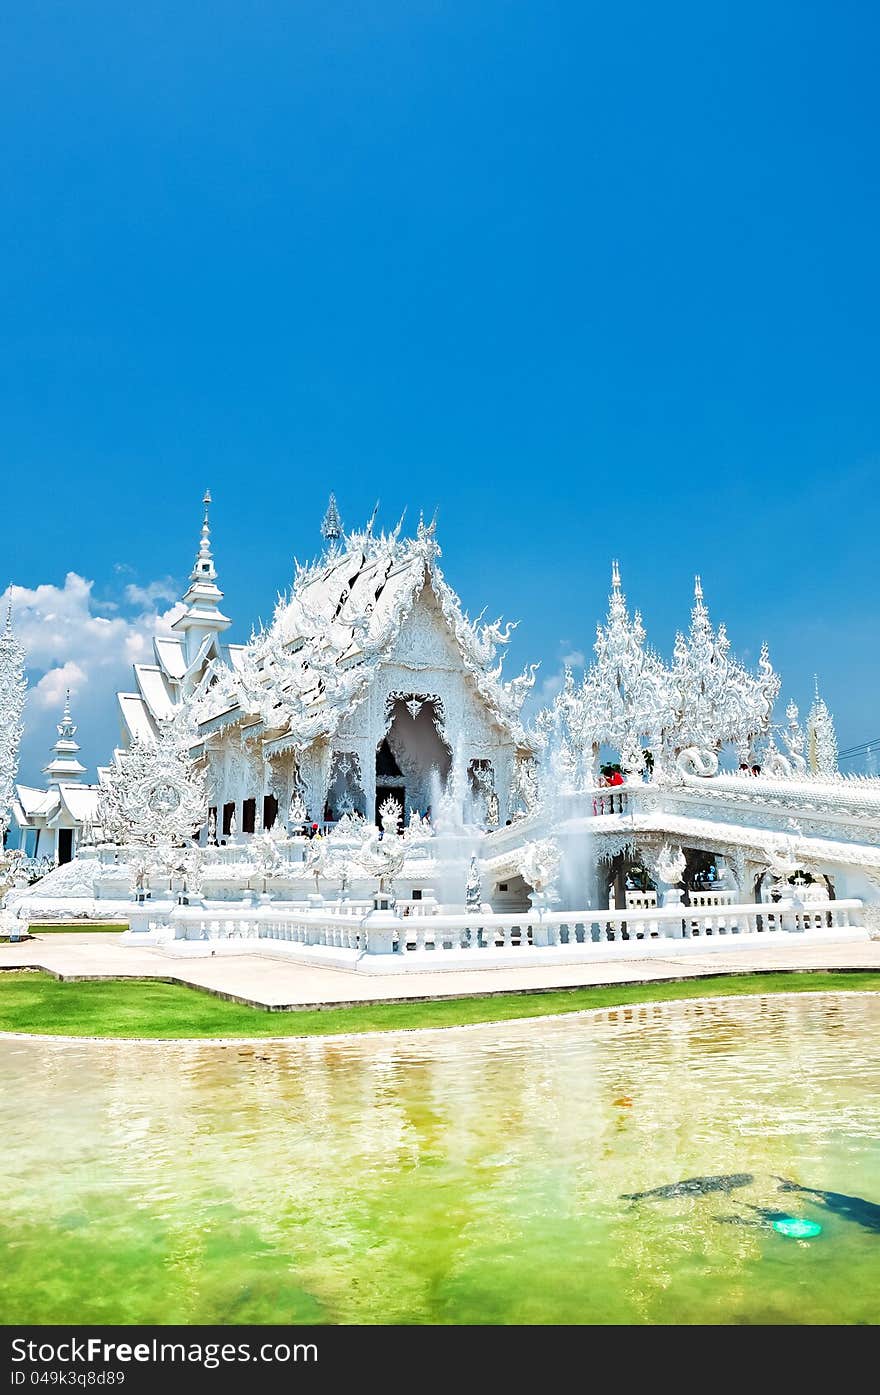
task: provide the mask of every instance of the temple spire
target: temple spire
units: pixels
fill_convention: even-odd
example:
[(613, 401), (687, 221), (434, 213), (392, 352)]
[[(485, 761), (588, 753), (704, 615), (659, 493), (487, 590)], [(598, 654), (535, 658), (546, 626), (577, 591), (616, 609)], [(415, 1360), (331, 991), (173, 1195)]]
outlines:
[(330, 551), (335, 550), (343, 534), (343, 527), (334, 493), (331, 492), (326, 512), (322, 522), (320, 531)]
[(820, 693), (818, 679), (818, 675), (814, 675), (814, 700), (807, 718), (807, 750), (809, 767), (812, 773), (820, 775), (834, 775), (838, 769), (838, 747), (833, 717)]
[(0, 852), (9, 820), (8, 815), (18, 770), (18, 760), (20, 744), (23, 733), (22, 714), (26, 689), (24, 648), (15, 638), (12, 627), (12, 606), (10, 598), (4, 627), (0, 637)]
[(224, 595), (217, 585), (217, 574), (211, 547), (209, 509), (212, 502), (210, 491), (206, 490), (203, 500), (204, 514), (198, 551), (189, 579), (190, 584), (183, 598), (186, 611), (173, 625), (173, 629), (184, 634), (187, 662), (192, 663), (207, 636), (225, 631), (231, 622), (219, 609)]
[(207, 560), (213, 565), (210, 542), (209, 507), (212, 502), (211, 490), (206, 490), (202, 501), (205, 509), (198, 556), (196, 566), (201, 562)]
[(61, 721), (56, 726), (58, 738), (52, 749), (52, 756), (44, 771), (50, 785), (57, 785), (61, 783), (80, 783), (87, 770), (78, 759), (80, 747), (76, 740), (77, 724), (72, 720), (70, 697), (70, 691), (68, 687)]

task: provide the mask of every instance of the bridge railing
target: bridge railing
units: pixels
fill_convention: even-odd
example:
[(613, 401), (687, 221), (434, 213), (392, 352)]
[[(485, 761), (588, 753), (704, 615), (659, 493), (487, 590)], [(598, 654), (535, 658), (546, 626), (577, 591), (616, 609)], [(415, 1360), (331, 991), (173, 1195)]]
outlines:
[(586, 957), (599, 946), (629, 942), (734, 937), (780, 937), (807, 932), (843, 930), (863, 926), (863, 902), (854, 899), (833, 901), (821, 906), (806, 906), (793, 902), (661, 907), (643, 909), (441, 915), (400, 917), (389, 934), (387, 920), (371, 944), (370, 918), (364, 915), (329, 913), (321, 909), (281, 909), (271, 905), (213, 910), (196, 906), (176, 907), (170, 917), (179, 937), (195, 940), (255, 940), (342, 949), (369, 954), (381, 949), (399, 955), (452, 951), (501, 952), (524, 958), (534, 949), (558, 949)]

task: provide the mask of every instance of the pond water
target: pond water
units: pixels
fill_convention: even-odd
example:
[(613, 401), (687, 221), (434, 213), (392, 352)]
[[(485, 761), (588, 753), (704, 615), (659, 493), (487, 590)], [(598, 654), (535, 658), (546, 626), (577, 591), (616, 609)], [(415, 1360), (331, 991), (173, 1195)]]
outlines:
[[(2, 1311), (5, 1322), (199, 1323), (761, 1323), (875, 1322), (880, 1284), (880, 995), (856, 994), (674, 1004), (433, 1033), (245, 1045), (0, 1040)], [(627, 1195), (695, 1178), (730, 1178), (632, 1202)], [(814, 1239), (781, 1234), (772, 1221), (786, 1217), (820, 1223)], [(813, 1191), (781, 1190), (779, 1177)]]

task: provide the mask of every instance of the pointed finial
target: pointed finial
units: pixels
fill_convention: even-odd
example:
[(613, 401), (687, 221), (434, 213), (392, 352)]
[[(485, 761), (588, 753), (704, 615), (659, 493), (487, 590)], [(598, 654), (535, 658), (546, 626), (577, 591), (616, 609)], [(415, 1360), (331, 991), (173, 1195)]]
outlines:
[(367, 536), (372, 536), (372, 532), (378, 512), (380, 504), (380, 500), (377, 498), (374, 508), (368, 522), (366, 529)]
[(338, 509), (335, 494), (331, 492), (326, 513), (322, 522), (320, 532), (325, 541), (330, 544), (331, 548), (338, 542), (342, 535), (342, 522)]
[(56, 725), (56, 729), (60, 738), (70, 740), (76, 735), (77, 727), (72, 718), (71, 708), (70, 691), (69, 686), (66, 691), (65, 702), (62, 714), (61, 721)]
[(202, 527), (199, 554), (199, 559), (211, 559), (210, 545), (209, 507), (212, 502), (212, 498), (210, 490), (206, 490), (205, 494), (202, 501), (205, 509)]
[(5, 633), (7, 637), (12, 637), (12, 602), (10, 597), (7, 604), (5, 628)]
[(698, 573), (695, 577), (694, 596), (697, 601), (703, 601), (703, 590), (701, 581), (701, 577)]
[(620, 590), (621, 584), (619, 565), (617, 559), (614, 559), (612, 563), (612, 588), (615, 592)]
[(820, 697), (818, 678), (818, 674), (814, 674), (814, 692), (816, 701), (819, 701)]

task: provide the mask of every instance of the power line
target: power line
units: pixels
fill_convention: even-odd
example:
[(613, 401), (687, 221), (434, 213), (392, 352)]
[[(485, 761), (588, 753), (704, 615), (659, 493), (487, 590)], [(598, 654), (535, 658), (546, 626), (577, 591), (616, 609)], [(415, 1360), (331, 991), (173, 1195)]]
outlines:
[(880, 749), (880, 736), (878, 738), (847, 748), (839, 753), (839, 758), (843, 759), (854, 755), (863, 754), (869, 750), (876, 748)]

